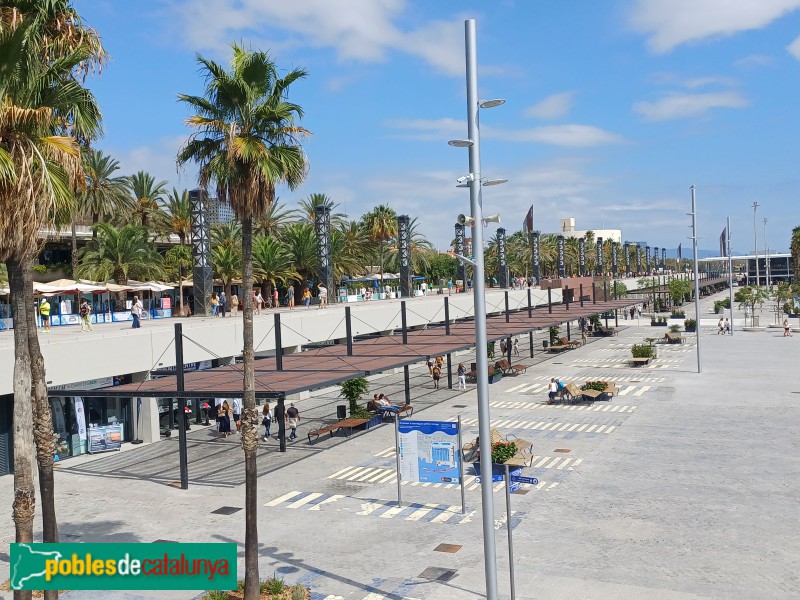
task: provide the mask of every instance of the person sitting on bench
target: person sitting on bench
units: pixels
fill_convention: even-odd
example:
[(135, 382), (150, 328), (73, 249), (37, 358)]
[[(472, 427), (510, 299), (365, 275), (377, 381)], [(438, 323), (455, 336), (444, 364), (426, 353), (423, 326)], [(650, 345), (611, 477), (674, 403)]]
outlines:
[(383, 412), (389, 412), (396, 413), (400, 411), (401, 407), (396, 405), (393, 405), (388, 398), (384, 394), (380, 394), (380, 395), (375, 402), (375, 405), (378, 411)]

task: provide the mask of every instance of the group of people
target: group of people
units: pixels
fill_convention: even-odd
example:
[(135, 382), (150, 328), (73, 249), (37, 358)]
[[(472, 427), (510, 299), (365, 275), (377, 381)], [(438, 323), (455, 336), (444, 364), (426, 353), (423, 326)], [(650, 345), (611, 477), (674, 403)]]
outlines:
[(565, 399), (569, 399), (569, 393), (566, 388), (566, 385), (558, 378), (552, 378), (548, 386), (548, 400), (547, 404), (551, 405), (554, 404), (556, 397), (561, 397)]
[(444, 360), (444, 356), (438, 356), (434, 358), (430, 356), (425, 363), (429, 370), (429, 374), (433, 381), (433, 389), (439, 389), (439, 384), (442, 373), (442, 368)]
[(519, 349), (519, 343), (517, 338), (515, 337), (511, 343), (509, 348), (509, 342), (505, 339), (501, 340), (500, 345), (501, 354), (504, 356), (508, 353), (509, 349), (511, 349), (513, 356), (520, 356)]
[[(241, 432), (241, 422), (242, 400), (238, 398), (226, 399), (218, 397), (215, 401), (216, 421), (218, 426), (219, 438), (226, 438), (233, 433)], [(288, 440), (293, 441), (297, 439), (297, 430), (300, 420), (299, 411), (293, 403), (285, 411), (283, 416), (287, 425), (290, 429)], [(264, 428), (263, 441), (269, 441), (272, 421), (279, 419), (279, 408), (276, 404), (274, 411), (270, 411), (270, 406), (268, 403), (263, 406), (261, 423)], [(234, 432), (232, 429), (232, 425), (236, 427)]]
[(731, 330), (730, 323), (728, 318), (723, 318), (721, 317), (718, 322), (718, 335), (723, 334), (730, 334)]
[(212, 317), (225, 317), (229, 309), (230, 315), (235, 316), (237, 315), (240, 302), (238, 297), (235, 293), (231, 295), (229, 302), (224, 291), (217, 296), (216, 292), (213, 293), (210, 301), (212, 310)]
[[(89, 332), (93, 331), (91, 320), (92, 307), (86, 298), (81, 298), (79, 305), (78, 313), (80, 317), (81, 328), (81, 332)], [(51, 332), (51, 317), (52, 307), (47, 298), (43, 298), (39, 305), (39, 313), (42, 319), (42, 328), (45, 333)], [(143, 305), (136, 294), (133, 298), (131, 306), (131, 314), (133, 321), (132, 328), (141, 328), (141, 318), (144, 311)]]

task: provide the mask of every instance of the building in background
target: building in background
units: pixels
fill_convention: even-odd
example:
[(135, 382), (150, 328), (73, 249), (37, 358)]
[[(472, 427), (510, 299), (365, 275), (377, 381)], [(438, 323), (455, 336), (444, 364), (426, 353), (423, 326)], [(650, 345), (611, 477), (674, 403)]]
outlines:
[(235, 214), (229, 203), (222, 202), (217, 198), (209, 198), (207, 204), (207, 222), (211, 225), (218, 223), (228, 223), (235, 220)]
[(588, 231), (592, 231), (595, 241), (598, 237), (604, 240), (610, 240), (621, 244), (622, 237), (620, 229), (576, 230), (576, 225), (575, 218), (570, 217), (568, 218), (560, 219), (560, 231), (556, 233), (562, 235), (567, 238), (585, 238)]

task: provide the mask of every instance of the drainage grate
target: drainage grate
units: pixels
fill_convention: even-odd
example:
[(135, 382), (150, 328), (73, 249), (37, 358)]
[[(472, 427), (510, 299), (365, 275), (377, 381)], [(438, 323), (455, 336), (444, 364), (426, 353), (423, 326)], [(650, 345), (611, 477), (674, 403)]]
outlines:
[(528, 494), (529, 490), (525, 489), (519, 489), (511, 493), (518, 495), (524, 495)]
[(455, 553), (459, 551), (462, 547), (462, 545), (450, 544), (442, 543), (435, 547), (433, 551), (448, 553)]
[(559, 453), (569, 453), (572, 451), (569, 449), (555, 449), (554, 452)]
[(454, 408), (466, 408), (469, 406), (467, 405), (453, 405)]
[(241, 506), (239, 507), (224, 506), (210, 512), (213, 514), (230, 515), (242, 510)]
[(453, 578), (456, 574), (457, 570), (449, 569), (438, 567), (428, 567), (416, 577), (418, 578), (446, 582)]

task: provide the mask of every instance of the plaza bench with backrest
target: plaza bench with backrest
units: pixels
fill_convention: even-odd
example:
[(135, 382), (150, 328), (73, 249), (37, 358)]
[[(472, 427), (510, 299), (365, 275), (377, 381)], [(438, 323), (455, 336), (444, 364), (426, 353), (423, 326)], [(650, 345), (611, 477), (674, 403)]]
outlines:
[(607, 328), (601, 325), (595, 332), (595, 336), (610, 336), (619, 334), (617, 329), (611, 328)]
[(507, 359), (503, 359), (496, 362), (494, 367), (501, 369), (504, 374), (511, 374), (516, 375), (520, 373), (525, 373), (529, 365), (517, 364), (511, 365)]
[(582, 345), (582, 342), (578, 340), (569, 340), (565, 337), (561, 337), (558, 342), (562, 345), (567, 345), (571, 347), (572, 348), (578, 347)]
[(669, 344), (682, 344), (684, 340), (683, 336), (679, 333), (666, 333), (664, 337), (665, 341)]
[(346, 436), (351, 434), (354, 428), (364, 425), (370, 421), (370, 419), (365, 419), (347, 418), (316, 429), (309, 430), (308, 435), (308, 440), (310, 444), (314, 435), (315, 441), (322, 435), (329, 432), (332, 438), (336, 432), (341, 430), (346, 432)]
[(384, 416), (389, 415), (397, 414), (398, 417), (408, 412), (408, 416), (413, 416), (414, 406), (409, 404), (400, 405), (399, 410), (380, 410), (374, 400), (370, 400), (366, 406), (367, 409), (370, 413), (375, 414), (382, 413)]
[(547, 346), (547, 352), (559, 352), (563, 351), (568, 350), (572, 347), (566, 344), (562, 344), (558, 343), (560, 344), (555, 344)]
[(643, 357), (641, 358), (629, 358), (628, 360), (629, 364), (633, 367), (637, 367), (644, 366), (650, 363), (652, 357)]
[(616, 386), (614, 382), (607, 382), (604, 392), (610, 399), (617, 393), (620, 391), (620, 388)]

